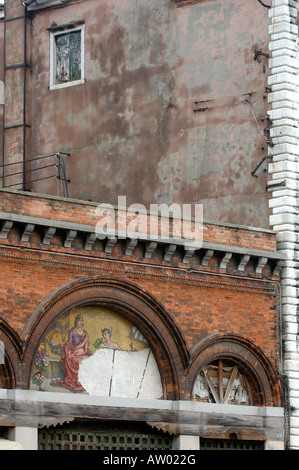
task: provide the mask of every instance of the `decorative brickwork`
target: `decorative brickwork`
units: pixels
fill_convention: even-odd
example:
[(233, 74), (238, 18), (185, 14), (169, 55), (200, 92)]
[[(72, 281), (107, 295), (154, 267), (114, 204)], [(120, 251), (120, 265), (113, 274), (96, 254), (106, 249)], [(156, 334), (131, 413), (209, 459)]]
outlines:
[(194, 379), (199, 370), (201, 370), (209, 363), (220, 358), (232, 359), (239, 366), (239, 370), (243, 372), (244, 376), (248, 382), (251, 394), (252, 405), (263, 406), (281, 406), (281, 389), (277, 375), (271, 364), (260, 349), (255, 346), (250, 340), (238, 335), (216, 334), (204, 339), (194, 350), (192, 365), (189, 374), (190, 380)]
[[(248, 350), (241, 345), (249, 338), (257, 350), (261, 350), (260, 380), (268, 392), (256, 401), (262, 404), (279, 404), (279, 384), (275, 393), (275, 374), (269, 373), (271, 377), (267, 383), (264, 370), (271, 370), (268, 360), (274, 369), (279, 370), (281, 366), (280, 358), (279, 279), (272, 271), (280, 260), (276, 252), (268, 249), (274, 246), (272, 233), (231, 226), (206, 224), (204, 232), (216, 248), (205, 264), (193, 260), (189, 268), (176, 257), (166, 262), (158, 251), (148, 260), (138, 246), (127, 256), (122, 249), (127, 244), (119, 239), (111, 254), (94, 245), (92, 253), (86, 252), (78, 230), (72, 244), (67, 247), (64, 242), (64, 232), (61, 227), (49, 245), (43, 245), (43, 232), (36, 223), (32, 231), (28, 232), (29, 212), (38, 209), (38, 204), (48, 204), (47, 223), (53, 224), (66, 213), (71, 218), (73, 208), (77, 208), (78, 220), (82, 208), (82, 222), (85, 213), (87, 218), (89, 207), (71, 201), (42, 198), (8, 192), (7, 196), (12, 208), (17, 206), (23, 218), (9, 227), (1, 241), (1, 254), (3, 278), (1, 286), (6, 292), (6, 302), (2, 312), (3, 326), (8, 319), (15, 347), (8, 349), (7, 353), (13, 364), (14, 375), (18, 376), (17, 387), (29, 388), (30, 373), (37, 346), (45, 332), (59, 316), (71, 308), (84, 305), (99, 305), (109, 308), (122, 315), (133, 323), (147, 339), (156, 359), (163, 381), (165, 399), (190, 398), (192, 379), (203, 363), (198, 354), (198, 344), (216, 333), (223, 332), (240, 337), (239, 355), (247, 356)], [(255, 234), (260, 243), (259, 248), (268, 248), (266, 261), (262, 263), (255, 249), (247, 249), (232, 269), (222, 262), (227, 249), (238, 248), (234, 245), (241, 232), (247, 239), (247, 245), (256, 246)], [(249, 259), (254, 255), (246, 271), (237, 270), (240, 259), (247, 254)], [(254, 266), (254, 259), (260, 260), (260, 273)], [(22, 359), (19, 365), (16, 359), (16, 351)], [(41, 205), (41, 212), (35, 215), (46, 214)], [(1, 215), (8, 220), (8, 213)], [(60, 209), (60, 215), (56, 210), (58, 204)], [(12, 311), (19, 314), (11, 315)]]
[[(285, 441), (298, 449), (298, 336), (299, 277), (298, 272), (299, 91), (297, 45), (297, 2), (293, 0), (273, 0), (268, 12), (257, 0), (193, 0), (106, 2), (102, 6), (97, 0), (62, 2), (6, 0), (4, 21), (0, 23), (0, 40), (5, 39), (4, 65), (0, 60), (4, 73), (6, 101), (3, 113), (3, 161), (0, 197), (0, 261), (1, 277), (0, 344), (4, 344), (4, 361), (0, 362), (0, 426), (38, 429), (77, 420), (145, 422), (152, 427), (177, 436), (176, 442), (198, 442), (201, 437), (259, 441), (282, 448)], [(82, 54), (80, 81), (71, 90), (68, 83), (49, 83), (54, 55), (49, 56), (49, 34), (79, 24), (84, 26), (76, 55)], [(154, 201), (203, 204), (202, 239), (196, 246), (189, 242), (196, 225), (196, 218), (171, 215), (167, 231), (163, 209), (151, 209)], [(61, 175), (47, 172), (55, 163), (56, 144), (68, 152), (67, 166), (71, 197), (59, 197)], [(144, 343), (120, 347), (110, 334), (119, 328), (128, 343), (132, 329)], [(138, 200), (142, 205), (138, 238), (130, 227), (136, 215), (130, 203)], [(237, 380), (246, 386), (246, 400), (228, 400)], [(159, 386), (157, 394), (138, 396), (141, 385), (150, 384), (152, 376)], [(101, 219), (98, 208), (105, 199), (109, 217)], [(138, 388), (122, 386), (138, 377)], [(43, 159), (53, 158), (44, 168), (35, 167)], [(129, 203), (119, 204), (119, 194), (126, 194)], [(260, 167), (267, 159), (270, 178)], [(295, 412), (285, 421), (284, 408)], [(152, 217), (155, 212), (157, 233), (152, 230)], [(42, 179), (29, 180), (43, 169)], [(108, 229), (99, 237), (99, 227)], [(187, 232), (179, 232), (189, 221)], [(70, 375), (76, 386), (70, 387)]]

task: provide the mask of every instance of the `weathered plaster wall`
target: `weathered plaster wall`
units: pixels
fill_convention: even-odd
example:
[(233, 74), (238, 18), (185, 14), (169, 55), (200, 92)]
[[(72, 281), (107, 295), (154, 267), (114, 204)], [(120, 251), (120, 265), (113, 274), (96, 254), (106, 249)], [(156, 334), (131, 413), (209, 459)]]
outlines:
[[(251, 176), (251, 172), (264, 156), (265, 139), (258, 126), (265, 127), (265, 121), (260, 120), (266, 115), (267, 58), (262, 57), (260, 63), (254, 60), (254, 48), (267, 51), (267, 10), (252, 0), (203, 1), (196, 4), (179, 7), (171, 0), (117, 0), (113, 2), (93, 0), (37, 13), (32, 20), (32, 117), (32, 156), (50, 154), (59, 150), (72, 153), (67, 165), (68, 176), (72, 179), (69, 189), (72, 197), (116, 204), (118, 195), (126, 195), (128, 204), (136, 202), (148, 205), (152, 203), (204, 203), (204, 218), (214, 220), (268, 227), (265, 164), (257, 172), (258, 179)], [(49, 33), (47, 29), (52, 23), (63, 24), (75, 20), (85, 20), (85, 50), (86, 84), (62, 90), (49, 91)], [(59, 194), (55, 179), (34, 184), (34, 191)], [(204, 111), (193, 111), (205, 107)]]
[[(0, 164), (2, 164), (2, 155), (3, 135), (2, 129), (3, 127), (3, 105), (1, 105), (1, 102), (2, 90), (0, 87), (0, 156), (1, 154), (0, 160)], [(0, 44), (3, 44), (4, 38), (4, 23), (3, 19), (0, 19)], [(3, 53), (0, 53), (0, 80), (3, 81)], [(0, 170), (0, 177), (2, 174), (2, 170)], [(0, 14), (1, 16), (1, 12), (0, 10)]]

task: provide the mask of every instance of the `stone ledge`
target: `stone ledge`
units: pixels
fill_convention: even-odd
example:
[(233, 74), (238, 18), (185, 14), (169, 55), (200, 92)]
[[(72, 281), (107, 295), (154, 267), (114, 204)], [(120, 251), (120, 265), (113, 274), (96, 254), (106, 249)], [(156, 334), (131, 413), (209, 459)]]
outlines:
[[(156, 238), (146, 234), (138, 234), (138, 238), (131, 238), (123, 231), (108, 231), (102, 241), (104, 253), (111, 254), (118, 242), (125, 242), (124, 257), (129, 259), (133, 254), (137, 246), (143, 246), (144, 260), (151, 259), (155, 250), (160, 247), (164, 253), (164, 261), (170, 263), (176, 251), (180, 251), (182, 259), (181, 263), (190, 264), (193, 254), (199, 257), (201, 266), (208, 267), (212, 256), (217, 256), (219, 268), (226, 270), (230, 260), (234, 257), (238, 272), (243, 272), (250, 261), (254, 263), (255, 274), (261, 275), (264, 267), (270, 262), (273, 276), (278, 275), (281, 267), (281, 262), (286, 256), (281, 252), (262, 250), (202, 241), (199, 245), (188, 243), (186, 239), (166, 238)], [(63, 247), (68, 250), (72, 250), (75, 239), (79, 235), (84, 238), (84, 250), (86, 255), (92, 251), (97, 240), (95, 226), (81, 224), (27, 216), (28, 215), (9, 214), (0, 212), (0, 242), (3, 241), (3, 248), (7, 244), (10, 233), (16, 225), (19, 235), (18, 246), (28, 246), (31, 237), (36, 231), (43, 233), (41, 244), (57, 251), (57, 246), (51, 246), (52, 241), (58, 229), (63, 236)], [(13, 242), (10, 246), (14, 246)]]
[(73, 421), (77, 415), (84, 419), (101, 419), (145, 421), (153, 427), (175, 434), (199, 435), (203, 437), (210, 435), (211, 431), (216, 432), (220, 436), (224, 437), (230, 428), (237, 428), (242, 439), (267, 440), (272, 439), (277, 440), (277, 434), (281, 435), (280, 441), (283, 441), (284, 409), (276, 407), (265, 407), (222, 405), (210, 404), (193, 401), (149, 400), (126, 398), (102, 397), (81, 394), (75, 394), (43, 392), (28, 390), (11, 390), (1, 389), (0, 394), (0, 426), (41, 427)]

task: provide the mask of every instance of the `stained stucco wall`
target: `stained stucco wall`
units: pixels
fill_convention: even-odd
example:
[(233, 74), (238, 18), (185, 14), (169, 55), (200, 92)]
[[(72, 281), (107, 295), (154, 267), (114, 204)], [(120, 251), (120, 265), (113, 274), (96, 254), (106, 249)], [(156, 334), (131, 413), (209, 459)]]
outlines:
[[(3, 100), (4, 96), (4, 93), (1, 82), (0, 84), (0, 164), (2, 164), (2, 159), (3, 135), (2, 131), (3, 125), (3, 105), (1, 104)], [(4, 41), (4, 19), (1, 18), (1, 9), (0, 12), (0, 45), (3, 45)], [(0, 52), (0, 80), (3, 81), (3, 54), (4, 53)], [(2, 171), (0, 169), (0, 175), (2, 175)], [(2, 46), (1, 49), (3, 49)]]
[[(254, 59), (254, 48), (267, 52), (268, 11), (255, 0), (205, 0), (193, 5), (178, 7), (172, 0), (86, 0), (75, 4), (36, 13), (32, 21), (32, 156), (38, 156), (59, 151), (71, 152), (71, 157), (67, 162), (67, 172), (71, 182), (69, 188), (71, 197), (116, 204), (118, 195), (127, 196), (127, 204), (142, 203), (148, 207), (151, 203), (204, 203), (204, 218), (211, 220), (264, 227), (268, 227), (268, 208), (266, 186), (266, 164), (260, 167), (255, 178), (250, 174), (266, 153), (267, 146), (263, 133), (267, 104), (265, 93), (268, 73), (268, 60), (262, 55), (260, 63)], [(53, 91), (49, 91), (49, 27), (52, 23), (63, 24), (77, 20), (85, 20), (85, 54), (86, 84), (75, 87)], [(56, 179), (35, 183), (33, 191), (60, 194)]]

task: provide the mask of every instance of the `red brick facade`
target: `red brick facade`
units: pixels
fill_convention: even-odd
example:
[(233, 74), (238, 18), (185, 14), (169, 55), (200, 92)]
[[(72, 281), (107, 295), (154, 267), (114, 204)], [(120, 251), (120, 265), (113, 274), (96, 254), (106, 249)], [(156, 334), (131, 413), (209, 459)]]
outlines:
[[(68, 309), (78, 305), (93, 304), (109, 307), (132, 321), (147, 339), (155, 355), (163, 380), (165, 399), (189, 399), (196, 374), (207, 361), (220, 357), (229, 357), (241, 364), (256, 384), (262, 382), (254, 400), (256, 404), (280, 405), (281, 401), (278, 373), (280, 358), (279, 289), (278, 278), (273, 269), (278, 259), (270, 259), (275, 253), (275, 235), (268, 231), (257, 231), (250, 228), (204, 224), (204, 241), (217, 248), (211, 257), (208, 266), (203, 266), (201, 250), (193, 256), (189, 264), (183, 263), (181, 251), (176, 251), (170, 261), (164, 261), (162, 248), (158, 245), (150, 259), (145, 259), (141, 241), (129, 257), (124, 254), (124, 240), (118, 240), (113, 249), (113, 254), (105, 252), (103, 241), (97, 240), (90, 252), (84, 248), (84, 236), (79, 229), (71, 247), (65, 247), (63, 229), (57, 230), (49, 245), (42, 244), (45, 227), (37, 225), (68, 220), (92, 225), (96, 225), (95, 205), (60, 199), (5, 191), (0, 193), (2, 225), (16, 214), (24, 218), (15, 221), (6, 235), (2, 231), (1, 248), (1, 291), (3, 302), (1, 312), (0, 337), (6, 345), (12, 387), (26, 388), (30, 386), (30, 372), (36, 348), (46, 330), (56, 318)], [(260, 275), (255, 268), (257, 261), (253, 255), (242, 273), (238, 268), (240, 254), (235, 252), (223, 269), (219, 264), (223, 256), (218, 250), (229, 250), (246, 246), (255, 256), (262, 247), (269, 257)], [(36, 222), (25, 242), (28, 222)]]
[[(5, 50), (0, 62), (5, 84), (5, 106), (0, 111), (1, 182), (0, 197), (0, 267), (1, 273), (0, 346), (4, 345), (6, 361), (0, 361), (0, 427), (42, 428), (74, 420), (143, 422), (176, 435), (199, 438), (246, 439), (283, 445), (287, 417), (284, 413), (283, 367), (280, 270), (286, 255), (277, 250), (276, 234), (269, 229), (269, 199), (266, 148), (270, 143), (268, 115), (268, 11), (254, 0), (175, 0), (101, 1), (97, 0), (35, 1), (7, 0), (0, 23), (0, 45)], [(111, 394), (112, 372), (109, 393), (89, 393), (88, 388), (65, 388), (65, 348), (74, 310), (96, 307), (97, 322), (90, 321), (88, 329), (104, 333), (100, 308), (136, 328), (147, 345), (154, 363), (159, 392), (143, 404), (135, 394), (129, 405), (113, 401), (123, 397), (121, 388), (128, 376), (123, 358), (120, 362), (123, 375), (115, 394)], [(39, 387), (36, 359), (44, 339), (59, 324), (65, 337), (59, 337), (60, 354), (48, 354), (47, 387)], [(173, 206), (203, 207), (202, 239), (197, 245), (190, 243), (198, 222), (194, 215), (164, 213)], [(238, 394), (247, 393), (245, 400), (228, 402), (233, 386), (239, 379)], [(142, 204), (137, 230), (134, 206)], [(128, 353), (141, 352), (132, 346), (119, 354)], [(101, 238), (98, 229), (108, 229)], [(98, 349), (89, 354), (97, 359)], [(89, 368), (88, 380), (95, 379)], [(70, 74), (75, 63), (76, 77)], [(158, 223), (153, 231), (152, 218)], [(242, 402), (242, 406), (224, 406)], [(79, 364), (75, 376), (79, 381)], [(82, 356), (80, 364), (90, 357)]]

